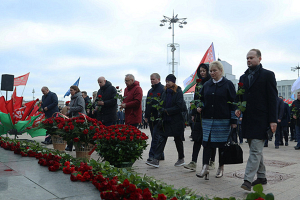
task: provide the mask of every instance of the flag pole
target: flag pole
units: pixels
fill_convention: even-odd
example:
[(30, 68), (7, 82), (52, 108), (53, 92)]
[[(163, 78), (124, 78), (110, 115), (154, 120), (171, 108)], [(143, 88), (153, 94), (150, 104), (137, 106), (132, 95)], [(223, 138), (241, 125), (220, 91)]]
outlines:
[(23, 95), (26, 85), (25, 85), (23, 89), (22, 95), (20, 96), (24, 96)]

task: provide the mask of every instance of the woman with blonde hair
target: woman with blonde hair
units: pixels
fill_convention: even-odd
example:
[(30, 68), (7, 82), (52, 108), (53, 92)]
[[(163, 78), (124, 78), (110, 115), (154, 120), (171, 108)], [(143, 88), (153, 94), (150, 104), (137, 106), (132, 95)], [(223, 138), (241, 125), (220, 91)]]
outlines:
[(205, 177), (207, 181), (209, 178), (209, 161), (211, 157), (211, 153), (213, 148), (219, 148), (219, 166), (217, 171), (216, 178), (220, 178), (223, 176), (224, 166), (222, 162), (222, 153), (224, 150), (225, 143), (227, 142), (231, 127), (234, 128), (236, 127), (237, 119), (234, 113), (235, 109), (235, 106), (229, 103), (234, 101), (236, 96), (236, 92), (233, 83), (224, 76), (224, 71), (222, 63), (218, 61), (213, 61), (215, 62), (210, 63), (209, 68), (211, 79), (206, 82), (200, 92), (201, 96), (201, 100), (204, 106), (197, 108), (197, 112), (202, 113), (203, 119), (202, 123), (203, 129), (203, 140), (202, 144), (204, 148), (203, 153), (203, 165), (202, 169), (200, 173), (196, 174), (196, 176), (201, 178)]

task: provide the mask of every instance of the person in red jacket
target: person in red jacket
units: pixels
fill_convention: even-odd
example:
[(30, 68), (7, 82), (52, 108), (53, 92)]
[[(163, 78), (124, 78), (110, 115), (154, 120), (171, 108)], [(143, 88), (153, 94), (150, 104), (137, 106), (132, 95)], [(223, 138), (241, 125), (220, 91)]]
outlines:
[(124, 96), (125, 98), (122, 103), (120, 107), (125, 109), (125, 124), (127, 125), (131, 125), (137, 127), (140, 122), (141, 124), (142, 118), (142, 104), (141, 106), (142, 100), (143, 92), (141, 87), (139, 86), (139, 82), (135, 80), (135, 78), (132, 74), (128, 74), (126, 75), (125, 76), (125, 83), (127, 87), (125, 89)]

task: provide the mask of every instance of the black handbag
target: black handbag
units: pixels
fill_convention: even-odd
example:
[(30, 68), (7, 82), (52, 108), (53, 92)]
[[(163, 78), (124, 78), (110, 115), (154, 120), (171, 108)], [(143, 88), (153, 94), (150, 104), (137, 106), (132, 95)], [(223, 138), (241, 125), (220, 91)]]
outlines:
[[(225, 145), (224, 150), (221, 154), (221, 159), (223, 164), (239, 164), (243, 163), (243, 151), (241, 147), (236, 143), (231, 140), (232, 131), (231, 131), (229, 136), (228, 141)], [(233, 128), (232, 130), (234, 130)]]

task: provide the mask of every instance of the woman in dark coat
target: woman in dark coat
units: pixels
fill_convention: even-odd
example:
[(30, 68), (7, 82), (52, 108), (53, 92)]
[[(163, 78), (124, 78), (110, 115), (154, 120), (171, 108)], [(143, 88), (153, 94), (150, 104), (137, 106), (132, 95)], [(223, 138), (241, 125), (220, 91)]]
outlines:
[(202, 144), (204, 148), (203, 153), (203, 167), (200, 173), (195, 175), (201, 178), (205, 177), (206, 181), (209, 179), (209, 161), (211, 156), (211, 152), (212, 148), (219, 148), (219, 167), (217, 171), (216, 177), (219, 178), (223, 176), (224, 166), (222, 162), (222, 153), (224, 150), (225, 143), (227, 142), (231, 127), (235, 129), (237, 118), (234, 113), (235, 109), (234, 105), (227, 103), (230, 102), (234, 102), (236, 95), (235, 87), (231, 81), (224, 77), (224, 70), (222, 65), (220, 61), (215, 61), (210, 63), (209, 67), (211, 79), (204, 84), (200, 92), (201, 100), (205, 106), (196, 108), (198, 112), (202, 112), (203, 122), (202, 120), (203, 132), (203, 140)]
[[(199, 153), (201, 148), (203, 135), (202, 126), (202, 114), (196, 111), (196, 109), (192, 109), (192, 119), (194, 122), (194, 127), (192, 130), (192, 138), (194, 142), (193, 147), (192, 157), (192, 161), (188, 164), (184, 165), (184, 168), (194, 171), (196, 171), (197, 162), (198, 156)], [(195, 103), (194, 103), (196, 107), (200, 107), (198, 102), (196, 101), (200, 99), (200, 89), (203, 87), (204, 83), (208, 81), (211, 77), (209, 74), (209, 65), (207, 64), (202, 63), (197, 70), (197, 75), (200, 79), (197, 79), (197, 83), (195, 88), (195, 92), (194, 99)], [(213, 153), (212, 151), (212, 155), (214, 159), (215, 152), (215, 148)], [(213, 161), (210, 161), (210, 164), (215, 162), (213, 158)]]
[(154, 155), (154, 159), (145, 163), (149, 165), (155, 167), (159, 167), (159, 160), (161, 157), (165, 147), (168, 137), (172, 136), (174, 139), (176, 147), (178, 154), (178, 160), (175, 164), (175, 166), (180, 166), (184, 165), (184, 156), (183, 141), (182, 141), (184, 130), (184, 120), (182, 115), (183, 105), (183, 93), (180, 87), (175, 84), (176, 80), (176, 76), (169, 74), (166, 78), (166, 85), (165, 90), (162, 96), (163, 103), (161, 112), (162, 114), (161, 116), (163, 120), (161, 125), (160, 122), (156, 127), (160, 135), (156, 149)]

